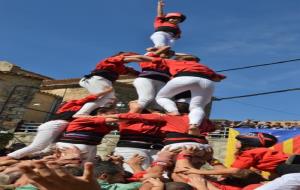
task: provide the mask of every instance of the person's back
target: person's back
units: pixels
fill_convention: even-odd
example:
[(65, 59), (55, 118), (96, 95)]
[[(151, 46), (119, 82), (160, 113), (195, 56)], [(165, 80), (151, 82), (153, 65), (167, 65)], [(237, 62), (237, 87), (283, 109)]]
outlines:
[(175, 60), (171, 59), (163, 59), (161, 62), (169, 67), (169, 72), (174, 76), (193, 76), (202, 75), (202, 77), (206, 77), (211, 80), (214, 81), (219, 81), (225, 78), (225, 76), (220, 74), (218, 74), (207, 66), (203, 64), (199, 63), (199, 58), (192, 56), (188, 55), (191, 57), (190, 61), (188, 56), (184, 56), (180, 55), (182, 56), (177, 56), (176, 55)]
[[(92, 73), (96, 74), (95, 75), (99, 74), (99, 76), (108, 77), (107, 74), (112, 74), (118, 77), (119, 75), (126, 74), (128, 73), (128, 69), (130, 69), (125, 66), (126, 62), (124, 60), (124, 56), (136, 55), (136, 53), (130, 52), (121, 52), (117, 54), (100, 61), (101, 62), (97, 63), (96, 67)], [(104, 74), (102, 73), (107, 72)]]
[(72, 143), (83, 144), (96, 145), (100, 143), (104, 135), (108, 134), (112, 129), (108, 126), (106, 124), (105, 118), (99, 117), (96, 117), (92, 118), (78, 118), (70, 122), (61, 138), (58, 140), (61, 142), (67, 142)]
[(251, 167), (264, 171), (273, 172), (275, 172), (277, 166), (284, 163), (287, 159), (288, 155), (280, 151), (274, 150), (268, 148), (262, 147), (258, 147), (260, 148), (255, 148), (243, 151), (236, 156), (236, 160), (235, 161), (232, 165), (232, 167), (236, 168), (247, 169)]

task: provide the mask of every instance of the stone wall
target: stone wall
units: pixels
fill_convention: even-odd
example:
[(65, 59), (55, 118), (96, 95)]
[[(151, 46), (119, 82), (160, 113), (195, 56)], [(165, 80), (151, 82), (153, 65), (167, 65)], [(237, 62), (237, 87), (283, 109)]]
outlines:
[(214, 153), (215, 158), (219, 159), (220, 161), (224, 163), (226, 155), (227, 144), (227, 140), (229, 139), (226, 138), (209, 138), (208, 141), (209, 139), (209, 144), (213, 147)]
[[(52, 89), (48, 89), (45, 87), (43, 87), (41, 91), (44, 92), (63, 97), (63, 101), (67, 101), (75, 99), (79, 99), (84, 97), (88, 95), (89, 94), (87, 90), (83, 88), (78, 86), (73, 87), (61, 88), (59, 86), (56, 88), (52, 87)], [(126, 102), (137, 99), (137, 95), (135, 90), (133, 86), (130, 84), (128, 84), (120, 82), (115, 82), (114, 87), (116, 94), (117, 97), (119, 101)]]
[(71, 100), (78, 99), (82, 98), (88, 95), (88, 93), (84, 88), (78, 87), (74, 87), (76, 88), (61, 88), (55, 89), (43, 90), (43, 89), (40, 91), (44, 92), (58, 96), (60, 96), (62, 99), (62, 101), (67, 101)]
[(0, 127), (13, 131), (19, 123), (23, 120), (24, 114), (28, 111), (27, 107), (31, 101), (35, 93), (39, 91), (40, 86), (43, 80), (47, 79), (52, 81), (52, 78), (45, 76), (29, 71), (23, 69), (13, 64), (6, 61), (0, 61)]
[(41, 83), (41, 80), (35, 78), (27, 77), (6, 73), (0, 73), (0, 90), (1, 88), (0, 95), (0, 127), (13, 130), (16, 126), (23, 118), (24, 113), (27, 111), (25, 108), (29, 103), (32, 100), (33, 96), (39, 89), (38, 89)]
[(25, 123), (41, 123), (46, 122), (50, 118), (51, 114), (55, 109), (57, 105), (61, 102), (61, 97), (52, 95), (47, 93), (37, 92), (34, 96), (30, 102), (27, 107), (27, 109), (23, 117), (24, 124)]

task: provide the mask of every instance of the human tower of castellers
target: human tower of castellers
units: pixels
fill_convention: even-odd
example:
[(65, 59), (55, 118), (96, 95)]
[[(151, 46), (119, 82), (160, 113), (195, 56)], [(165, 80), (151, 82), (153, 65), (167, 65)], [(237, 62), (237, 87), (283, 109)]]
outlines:
[[(193, 55), (181, 53), (175, 53), (171, 48), (181, 35), (180, 25), (186, 18), (183, 14), (176, 12), (163, 14), (164, 1), (158, 0), (157, 15), (154, 22), (155, 31), (150, 37), (155, 46), (148, 49), (144, 55), (131, 52), (121, 52), (100, 61), (92, 72), (81, 79), (79, 84), (90, 93), (87, 97), (62, 103), (51, 120), (39, 126), (37, 133), (33, 141), (29, 146), (12, 152), (0, 158), (0, 167), (1, 175), (8, 176), (8, 185), (13, 185), (21, 189), (53, 189), (57, 190), (98, 189), (154, 189), (158, 190), (169, 189), (196, 189), (200, 190), (213, 189), (288, 189), (300, 189), (299, 165), (293, 163), (295, 157), (270, 148), (277, 142), (277, 137), (264, 133), (255, 133), (241, 134), (237, 136), (235, 160), (229, 168), (224, 166), (218, 159), (214, 158), (212, 147), (208, 143), (204, 135), (213, 130), (214, 126), (205, 116), (204, 108), (211, 100), (214, 89), (214, 83), (222, 81), (226, 77), (217, 73), (200, 62), (199, 58)], [(127, 75), (137, 76), (133, 83), (139, 98), (129, 102), (129, 113), (118, 113), (113, 85), (120, 75)], [(101, 143), (102, 138), (113, 130), (119, 130), (120, 138), (112, 154), (102, 159), (96, 155), (97, 146)], [(125, 65), (131, 62), (138, 62), (143, 71), (139, 72)], [(269, 179), (262, 177), (261, 171), (270, 172)], [(209, 164), (211, 168), (207, 169), (200, 168), (205, 164)]]

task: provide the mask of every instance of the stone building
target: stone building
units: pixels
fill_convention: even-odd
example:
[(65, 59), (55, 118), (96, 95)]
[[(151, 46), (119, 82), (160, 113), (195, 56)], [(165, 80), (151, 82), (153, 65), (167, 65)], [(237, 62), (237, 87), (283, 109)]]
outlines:
[(30, 109), (27, 109), (28, 106), (37, 92), (38, 92), (42, 81), (46, 79), (51, 80), (52, 78), (45, 76), (29, 71), (23, 69), (15, 65), (5, 61), (0, 61), (0, 127), (7, 129), (14, 129), (19, 123), (23, 121), (24, 115)]
[[(82, 98), (88, 95), (88, 93), (84, 88), (80, 87), (78, 83), (80, 79), (81, 78), (72, 78), (74, 79), (54, 80), (44, 80), (42, 84), (41, 85), (41, 92), (42, 92), (62, 97), (62, 101), (67, 101), (69, 100)], [(119, 80), (118, 80), (114, 83), (114, 87), (118, 101), (125, 102), (136, 99), (137, 95), (133, 86), (132, 85), (134, 78), (133, 78), (129, 76), (120, 76)]]
[[(85, 89), (80, 87), (78, 83), (80, 79), (78, 78), (59, 80), (55, 80), (49, 77), (25, 70), (15, 65), (5, 61), (0, 61), (0, 127), (12, 131), (19, 125), (23, 123), (42, 123), (48, 120), (50, 116), (54, 113), (58, 105), (63, 101), (67, 101), (73, 99), (77, 99), (85, 97), (88, 93)], [(133, 80), (134, 79), (126, 76), (121, 76), (119, 80), (115, 82), (114, 86), (116, 90), (116, 95), (119, 101), (126, 102), (138, 98), (132, 85)]]

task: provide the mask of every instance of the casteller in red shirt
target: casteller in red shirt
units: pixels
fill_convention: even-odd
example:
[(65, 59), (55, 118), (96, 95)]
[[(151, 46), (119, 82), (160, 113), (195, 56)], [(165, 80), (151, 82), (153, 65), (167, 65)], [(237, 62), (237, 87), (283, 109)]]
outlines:
[(99, 97), (95, 95), (90, 95), (88, 96), (87, 96), (81, 99), (76, 100), (72, 100), (68, 101), (60, 106), (56, 112), (56, 114), (58, 114), (68, 111), (79, 111), (85, 103), (94, 101), (98, 99)]
[[(189, 127), (189, 119), (187, 114), (179, 115), (155, 114), (157, 113), (148, 114), (130, 113), (125, 113), (123, 114), (118, 114), (119, 119), (123, 119), (131, 121), (149, 122), (156, 123), (158, 127), (159, 125), (159, 130), (164, 134), (171, 132), (184, 133), (188, 133)], [(207, 119), (204, 119), (202, 123), (199, 127), (201, 133), (211, 132), (214, 128), (213, 124)], [(203, 130), (200, 129), (203, 128)]]
[(214, 71), (208, 67), (203, 64), (199, 63), (196, 61), (172, 60), (174, 59), (162, 59), (162, 64), (167, 66), (169, 69), (170, 74), (174, 77), (185, 76), (197, 76), (201, 77), (206, 78), (213, 81), (218, 82), (226, 78), (226, 76), (219, 74)]
[(73, 115), (82, 108), (85, 103), (94, 101), (98, 99), (99, 97), (95, 95), (90, 95), (86, 97), (81, 99), (76, 100), (72, 100), (68, 101), (60, 106), (54, 115), (51, 116), (50, 120), (63, 120), (70, 121), (74, 120)]
[(282, 152), (263, 147), (259, 147), (261, 148), (255, 148), (247, 150), (242, 151), (237, 155), (235, 160), (231, 167), (235, 168), (244, 169), (248, 169), (252, 167), (257, 169), (260, 170), (275, 173), (275, 170), (277, 166), (283, 163), (287, 160), (288, 156), (288, 155)]
[(71, 122), (69, 123), (62, 136), (59, 140), (59, 142), (65, 142), (79, 144), (96, 145), (100, 143), (103, 137), (104, 136), (114, 129), (106, 124), (105, 118), (101, 117), (92, 117), (88, 118), (84, 117), (85, 118), (77, 118)]
[(158, 59), (153, 59), (153, 61), (151, 62), (139, 62), (139, 64), (143, 72), (144, 70), (147, 71), (148, 70), (164, 72), (168, 73), (168, 67), (165, 65), (161, 63), (161, 58), (157, 55), (151, 52), (150, 52), (146, 54), (146, 56), (153, 57), (153, 58), (157, 58)]
[(96, 75), (99, 76), (103, 77), (113, 82), (114, 81), (118, 79), (119, 75), (123, 75), (129, 73), (129, 72), (136, 73), (138, 72), (129, 67), (126, 67), (125, 64), (128, 63), (124, 61), (125, 56), (136, 55), (138, 54), (131, 52), (121, 52), (116, 55), (112, 56), (100, 61), (96, 66), (96, 67), (89, 75), (85, 75), (86, 78), (88, 78)]
[(162, 16), (163, 17), (156, 17), (154, 21), (154, 27), (156, 32), (159, 31), (170, 33), (174, 38), (180, 38), (181, 34), (181, 29), (180, 31), (179, 25), (171, 23), (167, 21), (166, 17)]

